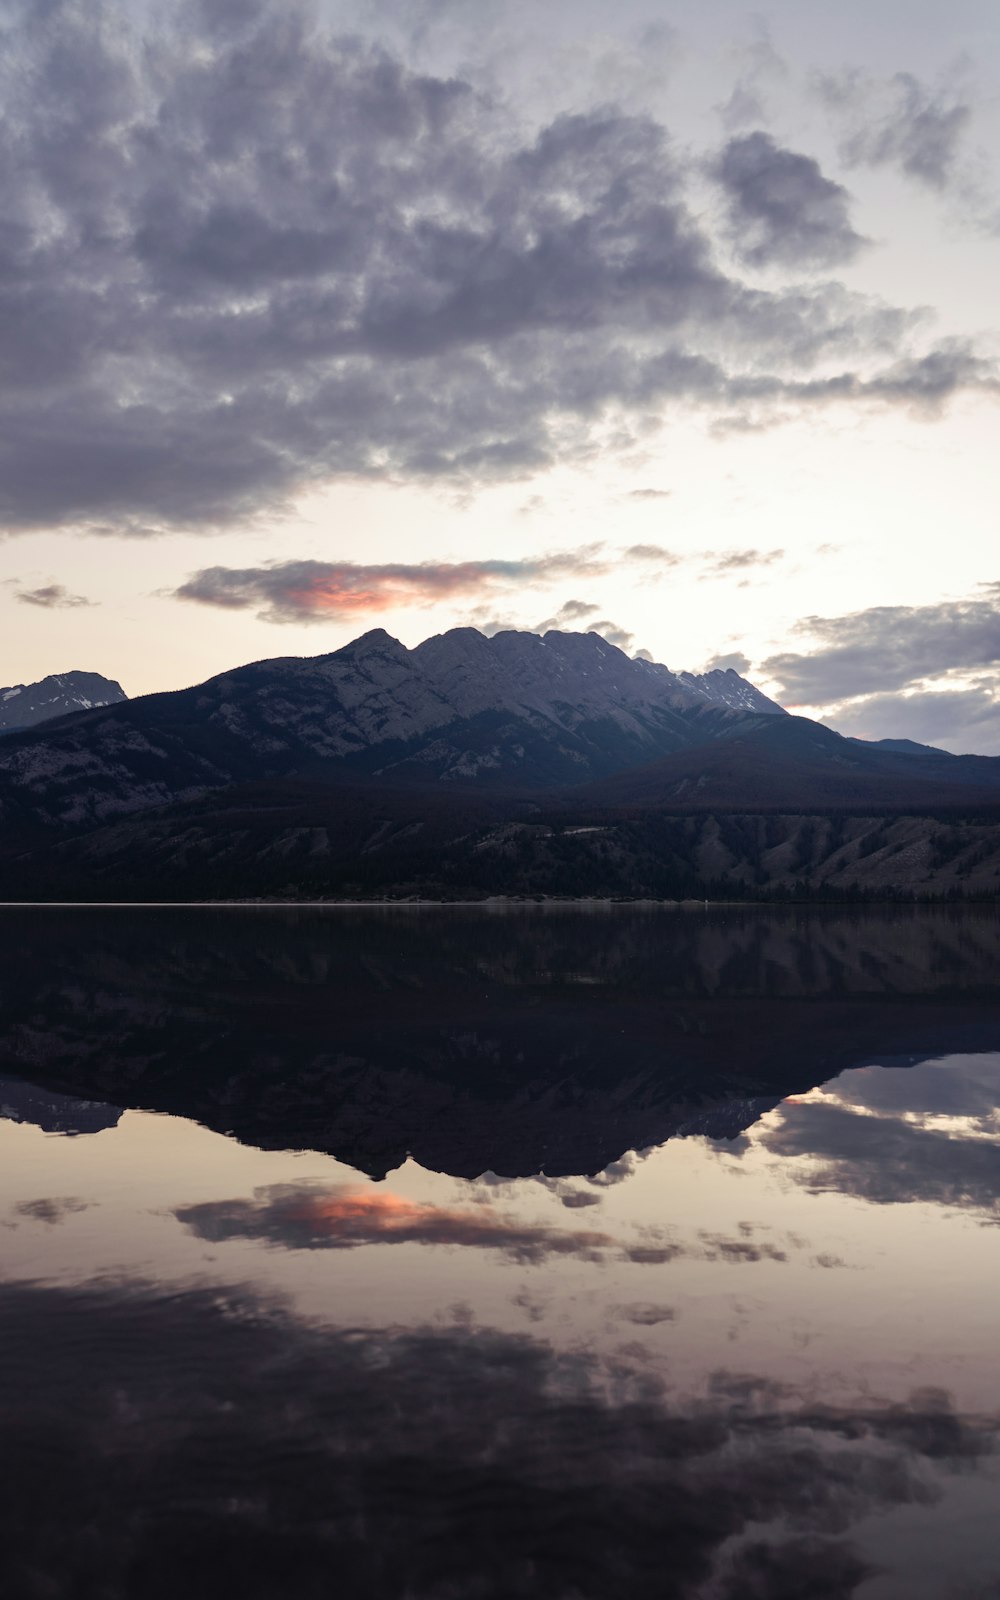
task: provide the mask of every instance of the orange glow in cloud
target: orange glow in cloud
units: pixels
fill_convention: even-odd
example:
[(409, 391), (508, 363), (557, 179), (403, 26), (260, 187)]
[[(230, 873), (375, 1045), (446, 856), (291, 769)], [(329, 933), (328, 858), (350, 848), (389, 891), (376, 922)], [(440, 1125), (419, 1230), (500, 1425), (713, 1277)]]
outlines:
[(551, 1255), (575, 1255), (594, 1260), (617, 1242), (607, 1234), (591, 1230), (569, 1230), (505, 1216), (486, 1205), (466, 1209), (443, 1207), (412, 1201), (390, 1192), (347, 1186), (319, 1191), (279, 1186), (256, 1191), (252, 1199), (211, 1202), (178, 1209), (177, 1217), (203, 1237), (218, 1240), (241, 1237), (261, 1239), (289, 1249), (318, 1248), (348, 1249), (371, 1244), (415, 1243), (473, 1247), (503, 1252), (523, 1262), (536, 1261)]
[[(518, 559), (489, 559), (476, 561), (369, 564), (293, 560), (240, 569), (213, 567), (196, 572), (174, 592), (175, 597), (225, 609), (257, 609), (260, 616), (269, 621), (329, 620), (385, 611), (412, 604), (430, 605), (455, 596), (484, 595), (568, 577), (604, 576), (615, 563), (600, 544)], [(649, 561), (651, 547), (635, 546), (631, 552), (620, 553), (620, 559)], [(663, 561), (667, 553), (654, 550), (653, 559)]]
[(614, 1241), (604, 1233), (582, 1230), (567, 1231), (524, 1223), (502, 1216), (486, 1205), (470, 1209), (447, 1208), (413, 1201), (389, 1192), (346, 1188), (297, 1199), (284, 1208), (285, 1219), (314, 1231), (317, 1235), (346, 1244), (380, 1242), (421, 1242), (496, 1248), (520, 1254), (588, 1252), (611, 1245)]

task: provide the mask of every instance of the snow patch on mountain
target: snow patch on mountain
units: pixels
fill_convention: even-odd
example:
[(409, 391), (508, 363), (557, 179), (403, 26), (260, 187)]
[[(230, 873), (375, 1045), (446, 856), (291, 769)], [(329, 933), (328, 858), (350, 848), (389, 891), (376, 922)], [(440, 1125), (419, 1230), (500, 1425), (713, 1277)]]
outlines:
[(787, 715), (786, 710), (741, 676), (733, 668), (715, 669), (700, 675), (682, 672), (678, 675), (681, 683), (694, 692), (702, 694), (712, 704), (757, 714)]
[(120, 684), (93, 672), (72, 671), (64, 674), (53, 674), (35, 683), (14, 685), (0, 690), (0, 732), (8, 732), (31, 727), (74, 712), (89, 710), (121, 702), (127, 698)]

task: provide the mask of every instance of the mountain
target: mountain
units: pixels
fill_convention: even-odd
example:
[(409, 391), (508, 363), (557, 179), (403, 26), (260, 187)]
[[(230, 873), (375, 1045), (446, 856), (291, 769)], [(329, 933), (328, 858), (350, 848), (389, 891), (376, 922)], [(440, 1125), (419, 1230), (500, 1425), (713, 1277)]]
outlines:
[(16, 1098), (12, 1114), (38, 1121), (56, 1095), (73, 1096), (59, 1125), (79, 1126), (75, 1105), (100, 1099), (109, 1126), (121, 1106), (184, 1115), (258, 1147), (320, 1149), (378, 1178), (410, 1156), (426, 1167), (464, 1177), (597, 1174), (631, 1150), (690, 1135), (733, 1138), (783, 1095), (824, 1083), (846, 1068), (1000, 1047), (1000, 924), (993, 914), (914, 914), (913, 909), (809, 912), (796, 908), (724, 912), (619, 909), (607, 916), (570, 908), (476, 916), (440, 909), (428, 939), (427, 918), (359, 910), (336, 916), (234, 909), (226, 913), (224, 938), (213, 916), (158, 909), (87, 913), (83, 938), (79, 912), (9, 913), (8, 958), (0, 969), (0, 1023), (8, 1070), (37, 1085), (34, 1108)]
[(125, 701), (127, 697), (119, 684), (96, 673), (72, 671), (67, 673), (51, 675), (33, 684), (20, 684), (0, 689), (0, 733), (30, 728), (71, 713), (105, 706)]
[(869, 744), (847, 738), (812, 720), (788, 715), (727, 730), (725, 739), (680, 752), (575, 789), (567, 801), (575, 809), (722, 808), (776, 808), (790, 810), (827, 806), (930, 807), (986, 800), (991, 794), (1000, 805), (1000, 757), (957, 756), (928, 747), (899, 748), (904, 742), (884, 741)]
[[(409, 650), (379, 629), (326, 656), (259, 661), (190, 688), (64, 716), (39, 728), (9, 733), (0, 744), (0, 900), (465, 897), (499, 894), (621, 896), (675, 899), (801, 893), (803, 884), (823, 894), (996, 895), (1000, 885), (1000, 758), (955, 755), (903, 741), (860, 742), (778, 708), (736, 673), (674, 674), (661, 664), (630, 659), (596, 634), (483, 634), (458, 628)], [(888, 814), (899, 820), (890, 838), (882, 822)]]
[(97, 1133), (116, 1126), (121, 1119), (122, 1109), (88, 1097), (71, 1096), (38, 1089), (34, 1084), (3, 1075), (0, 1079), (0, 1118), (16, 1123), (33, 1124), (47, 1133), (71, 1136)]
[(241, 783), (284, 778), (325, 779), (351, 772), (390, 783), (435, 781), (540, 791), (596, 779), (768, 720), (784, 720), (780, 707), (756, 714), (727, 703), (744, 681), (723, 673), (686, 683), (662, 665), (630, 658), (596, 634), (501, 632), (490, 639), (468, 627), (433, 637), (411, 651), (379, 629), (326, 656), (261, 661), (175, 693), (148, 696), (9, 737), (0, 751), (0, 817), (8, 826), (81, 827)]
[(703, 695), (711, 704), (734, 710), (766, 715), (788, 715), (784, 709), (731, 668), (725, 669), (714, 669), (702, 675), (697, 675), (685, 672), (678, 674), (678, 680), (683, 686)]
[(490, 896), (745, 900), (813, 897), (844, 899), (969, 896), (996, 900), (1000, 886), (1000, 795), (967, 804), (956, 787), (941, 808), (825, 804), (792, 809), (655, 804), (616, 809), (578, 803), (572, 790), (522, 796), (469, 784), (394, 785), (351, 778), (322, 783), (286, 779), (213, 791), (199, 799), (119, 818), (81, 833), (50, 836), (0, 852), (0, 899), (108, 901), (475, 899)]

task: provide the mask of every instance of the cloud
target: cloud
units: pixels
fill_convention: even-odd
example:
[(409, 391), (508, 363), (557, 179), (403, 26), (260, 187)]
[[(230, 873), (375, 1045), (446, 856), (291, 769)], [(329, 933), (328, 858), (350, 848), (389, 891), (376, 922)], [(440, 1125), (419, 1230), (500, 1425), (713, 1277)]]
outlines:
[[(529, 631), (542, 635), (551, 630), (560, 631), (580, 631), (597, 633), (608, 642), (623, 650), (628, 650), (633, 643), (634, 633), (607, 619), (598, 619), (599, 607), (591, 603), (569, 600), (556, 613), (533, 626)], [(504, 631), (498, 626), (493, 628), (493, 632)]]
[(848, 1194), (878, 1205), (920, 1203), (969, 1212), (982, 1222), (1000, 1225), (1000, 1147), (994, 1139), (962, 1137), (922, 1125), (903, 1116), (867, 1115), (831, 1101), (783, 1102), (779, 1123), (761, 1136), (763, 1146), (786, 1161), (807, 1156), (810, 1164), (786, 1169), (791, 1177), (813, 1193), (832, 1191)]
[(90, 1203), (75, 1197), (47, 1197), (29, 1201), (24, 1201), (12, 1208), (17, 1215), (54, 1226), (60, 1224), (72, 1215), (89, 1209)]
[(532, 631), (542, 633), (553, 627), (558, 629), (593, 616), (600, 608), (594, 603), (571, 599), (563, 604), (551, 618), (535, 627)]
[(627, 498), (650, 501), (663, 499), (671, 497), (673, 491), (650, 487), (632, 489), (627, 492)]
[(842, 156), (850, 165), (876, 167), (893, 165), (925, 186), (942, 192), (955, 177), (962, 141), (971, 120), (971, 107), (950, 89), (933, 90), (910, 73), (900, 72), (884, 84), (857, 70), (834, 75), (821, 75), (818, 81), (822, 96), (833, 111), (848, 116), (850, 130), (842, 145)]
[[(249, 569), (214, 567), (199, 570), (172, 592), (170, 597), (228, 610), (256, 609), (259, 619), (271, 623), (333, 623), (415, 604), (428, 605), (447, 598), (515, 589), (531, 583), (544, 584), (567, 574), (586, 577), (602, 576), (610, 570), (614, 558), (603, 554), (601, 545), (518, 560), (492, 560), (452, 563), (389, 564), (366, 566), (351, 562), (287, 561)], [(635, 635), (610, 619), (601, 619), (595, 603), (572, 599), (526, 631), (542, 634), (551, 630), (595, 632), (623, 651), (631, 647)], [(481, 609), (473, 614), (474, 625), (488, 636), (523, 625)], [(676, 559), (656, 546), (635, 546), (619, 555), (630, 560), (671, 562)]]
[(654, 118), (606, 107), (560, 116), (526, 136), (500, 102), (461, 79), (413, 71), (384, 48), (329, 34), (300, 0), (167, 1), (152, 27), (142, 9), (107, 0), (98, 29), (86, 0), (13, 7), (3, 45), (12, 62), (0, 142), (0, 196), (6, 221), (1, 298), (7, 332), (0, 381), (0, 529), (75, 528), (130, 535), (242, 525), (333, 479), (482, 485), (621, 447), (676, 405), (772, 419), (819, 405), (942, 406), (953, 392), (994, 388), (995, 369), (972, 348), (911, 348), (919, 317), (832, 284), (757, 289), (720, 269), (711, 236), (683, 198), (689, 163)]
[(71, 593), (61, 584), (51, 583), (32, 590), (20, 590), (15, 592), (15, 598), (20, 602), (47, 609), (55, 609), (85, 607), (93, 605), (92, 601), (83, 596)]
[(617, 1315), (634, 1325), (651, 1327), (676, 1320), (676, 1312), (673, 1307), (646, 1302), (621, 1305), (616, 1308)]
[(944, 674), (996, 666), (1000, 661), (1000, 583), (988, 585), (981, 596), (924, 606), (880, 606), (836, 617), (809, 616), (795, 630), (816, 639), (819, 647), (807, 653), (781, 652), (763, 662), (763, 669), (795, 704), (825, 705), (862, 695), (901, 690)]
[(951, 1118), (967, 1134), (971, 1128), (983, 1136), (994, 1137), (1000, 1132), (1000, 1062), (995, 1054), (985, 1054), (919, 1062), (903, 1070), (877, 1067), (847, 1071), (835, 1081), (834, 1092), (839, 1102), (885, 1115), (909, 1118), (917, 1117)]
[(767, 133), (757, 131), (730, 140), (710, 169), (726, 195), (729, 226), (738, 255), (751, 266), (786, 265), (808, 267), (829, 267), (853, 260), (866, 242), (851, 226), (849, 214), (850, 197), (845, 188), (824, 176), (816, 160), (778, 145)]
[(605, 619), (593, 622), (586, 631), (597, 633), (609, 643), (624, 651), (630, 650), (635, 637), (632, 632), (609, 620)]
[(754, 1263), (767, 1260), (783, 1263), (787, 1262), (787, 1252), (767, 1241), (756, 1243), (748, 1236), (733, 1238), (702, 1232), (700, 1237), (704, 1245), (705, 1259), (711, 1261), (722, 1260), (731, 1264)]
[(500, 1214), (487, 1204), (460, 1210), (415, 1202), (389, 1192), (343, 1186), (319, 1191), (289, 1184), (256, 1190), (252, 1200), (213, 1201), (178, 1208), (174, 1215), (200, 1237), (216, 1242), (236, 1238), (262, 1239), (286, 1249), (352, 1249), (362, 1245), (411, 1243), (470, 1247), (497, 1251), (523, 1263), (536, 1263), (550, 1256), (573, 1255), (594, 1261), (615, 1242), (609, 1235), (594, 1231), (568, 1230), (520, 1222)]
[(863, 738), (905, 737), (959, 751), (1000, 752), (1000, 583), (989, 583), (974, 596), (923, 606), (883, 606), (835, 617), (804, 617), (795, 631), (816, 641), (813, 649), (775, 653), (761, 664), (760, 675), (774, 684), (779, 697), (797, 707), (825, 708), (824, 717), (843, 732)]
[(778, 1600), (807, 1595), (813, 1600), (850, 1600), (864, 1580), (883, 1570), (845, 1544), (808, 1537), (794, 1537), (782, 1544), (760, 1541), (743, 1544), (734, 1554), (728, 1581), (719, 1592), (721, 1600)]
[(688, 1402), (665, 1393), (654, 1371), (616, 1359), (613, 1370), (533, 1336), (498, 1333), (464, 1319), (449, 1327), (363, 1330), (307, 1321), (252, 1293), (211, 1286), (160, 1291), (111, 1283), (60, 1288), (9, 1282), (0, 1285), (0, 1406), (10, 1438), (22, 1442), (0, 1509), (5, 1577), (11, 1593), (183, 1594), (194, 1600), (234, 1591), (247, 1599), (329, 1591), (331, 1571), (347, 1594), (482, 1594), (486, 1552), (491, 1593), (676, 1600), (699, 1591), (772, 1600), (793, 1595), (846, 1598), (863, 1567), (849, 1536), (893, 1508), (926, 1506), (939, 1499), (956, 1461), (969, 1476), (983, 1472), (997, 1432), (993, 1418), (960, 1412), (941, 1391), (918, 1391), (905, 1403), (820, 1404), (742, 1374), (736, 1386), (719, 1380)]
[(257, 609), (260, 619), (274, 623), (329, 622), (390, 610), (407, 604), (430, 604), (443, 599), (517, 587), (527, 583), (548, 581), (568, 574), (591, 576), (607, 573), (610, 564), (597, 545), (574, 551), (513, 560), (366, 565), (350, 562), (295, 561), (273, 562), (262, 567), (237, 569), (215, 566), (197, 571), (173, 592), (174, 598), (227, 609)]
[(659, 545), (650, 543), (638, 543), (625, 548), (621, 553), (625, 560), (640, 562), (647, 562), (673, 566), (677, 564), (681, 558), (667, 549)]
[(785, 553), (783, 549), (776, 549), (765, 551), (753, 548), (731, 550), (726, 552), (707, 552), (706, 556), (711, 564), (710, 569), (712, 574), (721, 576), (731, 572), (744, 572), (749, 569), (771, 566), (784, 558)]
[[(177, 1208), (174, 1215), (198, 1236), (215, 1243), (238, 1238), (260, 1239), (280, 1248), (349, 1250), (362, 1246), (411, 1243), (465, 1247), (497, 1252), (523, 1264), (538, 1264), (552, 1257), (575, 1256), (595, 1263), (613, 1258), (641, 1265), (665, 1265), (687, 1255), (741, 1265), (767, 1259), (784, 1262), (788, 1254), (769, 1243), (756, 1244), (747, 1234), (735, 1239), (701, 1233), (689, 1246), (659, 1231), (647, 1230), (636, 1243), (594, 1230), (568, 1229), (521, 1221), (484, 1203), (462, 1209), (411, 1201), (392, 1192), (353, 1186), (336, 1186), (322, 1189), (301, 1185), (275, 1185), (254, 1190), (253, 1197), (198, 1203)], [(572, 1196), (571, 1210), (582, 1204), (579, 1195)]]
[(727, 654), (717, 655), (710, 659), (704, 668), (704, 672), (732, 670), (744, 677), (751, 669), (751, 661), (746, 655), (740, 652), (731, 652)]
[(754, 39), (739, 52), (742, 59), (742, 68), (727, 101), (717, 108), (726, 129), (732, 130), (746, 125), (765, 121), (767, 116), (766, 91), (789, 76), (787, 64), (775, 49), (767, 23), (759, 16), (753, 19)]
[(910, 691), (900, 694), (876, 694), (847, 701), (830, 712), (825, 718), (838, 731), (861, 739), (903, 738), (956, 751), (1000, 755), (1000, 682), (1000, 677), (991, 684), (969, 689)]

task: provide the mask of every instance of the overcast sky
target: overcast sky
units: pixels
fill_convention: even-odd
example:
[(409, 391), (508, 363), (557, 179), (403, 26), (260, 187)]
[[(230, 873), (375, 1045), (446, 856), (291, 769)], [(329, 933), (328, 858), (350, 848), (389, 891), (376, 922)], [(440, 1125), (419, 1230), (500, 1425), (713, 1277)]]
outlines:
[(752, 12), (728, 0), (326, 0), (207, 0), (156, 4), (3, 0), (0, 176), (0, 685), (78, 666), (117, 677), (130, 694), (185, 685), (252, 658), (326, 652), (379, 625), (410, 645), (449, 626), (594, 628), (677, 669), (732, 663), (783, 701), (846, 731), (1000, 754), (1000, 571), (996, 483), (1000, 435), (1000, 14), (994, 0), (846, 0), (838, 7), (788, 0)]

